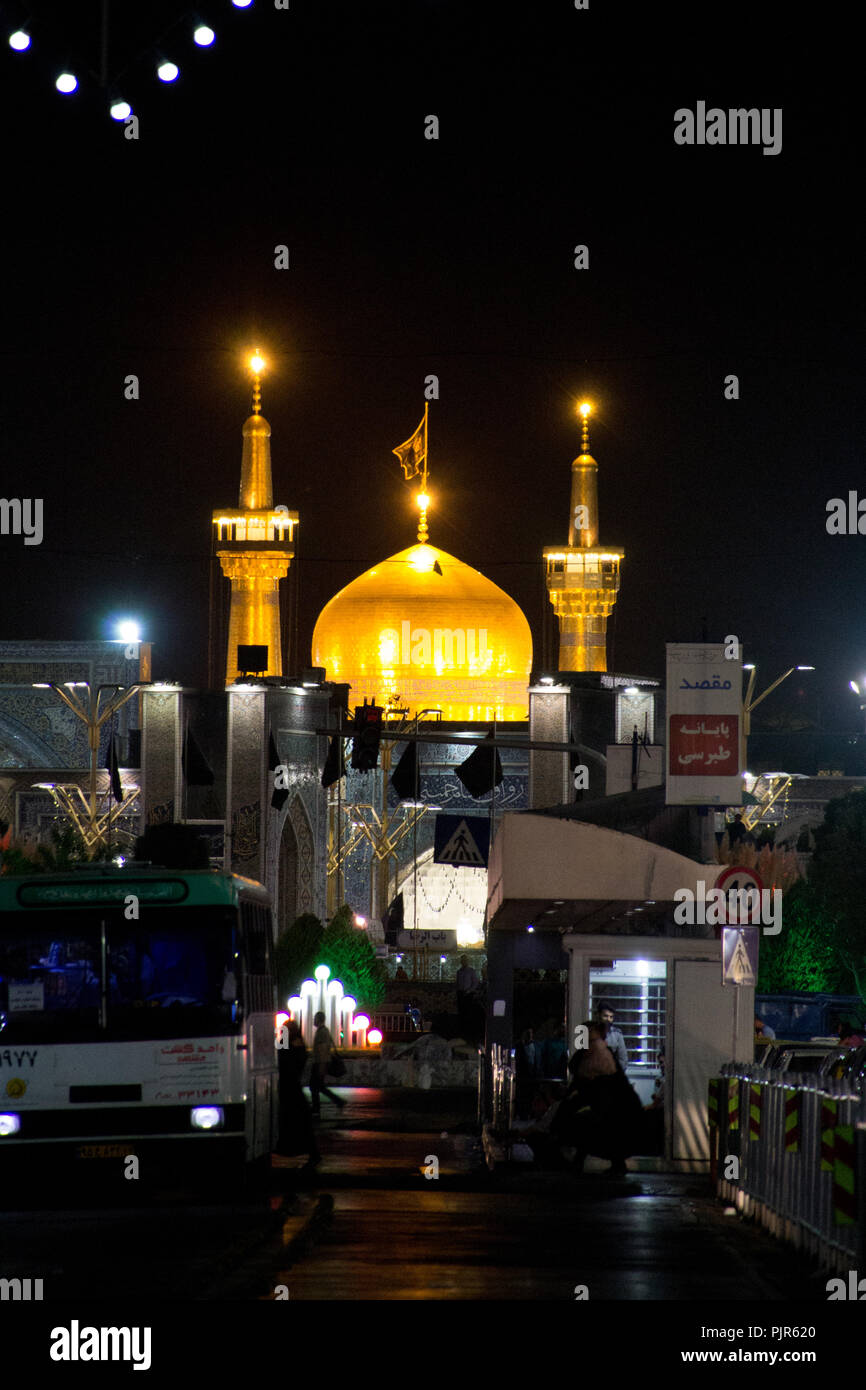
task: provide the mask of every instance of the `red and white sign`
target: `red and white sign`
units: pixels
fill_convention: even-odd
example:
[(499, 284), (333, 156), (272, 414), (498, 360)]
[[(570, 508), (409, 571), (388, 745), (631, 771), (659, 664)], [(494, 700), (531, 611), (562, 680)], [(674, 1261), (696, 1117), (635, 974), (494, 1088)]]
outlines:
[(699, 719), (685, 714), (679, 717), (672, 716), (670, 722), (669, 771), (671, 775), (694, 777), (730, 777), (733, 770), (737, 770), (739, 759), (739, 719), (737, 715)]
[(721, 643), (672, 644), (667, 644), (667, 679), (668, 743), (666, 804), (736, 806), (742, 804), (741, 757), (742, 707), (742, 647), (732, 659), (726, 656), (732, 645)]
[(762, 878), (753, 870), (742, 866), (728, 866), (718, 877), (715, 887), (726, 894), (726, 902), (722, 910), (727, 914), (727, 905), (730, 901), (727, 895), (731, 892), (757, 890), (759, 896), (755, 900), (753, 891), (748, 908), (734, 914), (732, 920), (738, 923), (761, 923), (761, 894), (763, 890)]

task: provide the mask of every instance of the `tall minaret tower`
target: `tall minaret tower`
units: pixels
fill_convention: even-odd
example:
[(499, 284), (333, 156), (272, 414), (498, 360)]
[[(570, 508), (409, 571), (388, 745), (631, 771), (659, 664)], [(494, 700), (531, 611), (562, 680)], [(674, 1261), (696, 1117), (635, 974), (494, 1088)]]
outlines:
[(584, 402), (579, 408), (582, 419), (582, 451), (572, 464), (571, 510), (568, 547), (546, 547), (544, 551), (547, 587), (560, 627), (559, 671), (602, 672), (607, 670), (606, 625), (618, 595), (620, 562), (624, 557), (624, 550), (598, 546), (597, 462), (589, 452), (588, 419), (591, 407)]
[(226, 683), (231, 683), (241, 674), (238, 664), (238, 645), (255, 645), (267, 647), (266, 676), (282, 676), (279, 581), (287, 576), (294, 553), (294, 531), (298, 523), (298, 512), (274, 508), (270, 448), (271, 427), (261, 414), (261, 374), (266, 364), (257, 349), (249, 364), (254, 374), (253, 412), (243, 426), (243, 451), (238, 511), (218, 510), (213, 513), (216, 552), (224, 575), (231, 581), (231, 601), (226, 669)]

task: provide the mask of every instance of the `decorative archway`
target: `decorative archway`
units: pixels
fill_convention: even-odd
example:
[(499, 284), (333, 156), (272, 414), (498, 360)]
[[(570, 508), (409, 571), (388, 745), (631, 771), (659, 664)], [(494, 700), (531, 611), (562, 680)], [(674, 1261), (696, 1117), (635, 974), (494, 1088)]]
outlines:
[(278, 933), (290, 925), (298, 916), (315, 911), (314, 874), (315, 854), (313, 837), (307, 814), (300, 796), (296, 794), (285, 815), (279, 844), (277, 890), (278, 920)]

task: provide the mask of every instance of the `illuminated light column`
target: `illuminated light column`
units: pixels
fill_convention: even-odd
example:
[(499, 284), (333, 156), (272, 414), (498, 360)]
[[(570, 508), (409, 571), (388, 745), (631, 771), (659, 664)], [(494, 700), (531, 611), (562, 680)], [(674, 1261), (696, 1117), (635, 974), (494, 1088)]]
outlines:
[(624, 555), (623, 549), (598, 546), (597, 462), (589, 452), (588, 419), (591, 407), (586, 402), (579, 407), (582, 418), (582, 452), (572, 463), (571, 507), (568, 546), (544, 548), (547, 589), (559, 623), (559, 671), (605, 672), (607, 668), (606, 635), (607, 622), (616, 601), (620, 583), (619, 568)]
[(243, 427), (243, 453), (238, 511), (223, 510), (213, 511), (216, 551), (223, 573), (231, 581), (231, 601), (226, 669), (226, 683), (233, 683), (241, 674), (237, 658), (239, 645), (260, 645), (268, 648), (267, 667), (261, 675), (282, 676), (279, 582), (286, 577), (294, 554), (294, 530), (298, 523), (298, 512), (274, 510), (270, 445), (271, 427), (261, 414), (260, 377), (266, 363), (257, 352), (249, 362), (254, 375), (253, 412)]
[(344, 1044), (347, 1048), (352, 1046), (352, 1034), (354, 1023), (354, 1011), (357, 1006), (356, 1001), (352, 996), (345, 996), (341, 1002), (342, 1025), (344, 1036)]
[(289, 997), (287, 1005), (290, 1021), (299, 1024), (303, 1030), (303, 1021), (302, 1017), (303, 1009), (303, 999), (298, 995)]
[(359, 1014), (354, 1017), (353, 1028), (355, 1036), (354, 1042), (354, 1046), (362, 1048), (366, 1048), (367, 1043), (366, 1039), (367, 1031), (370, 1026), (370, 1020), (365, 1014)]
[(343, 996), (343, 986), (339, 980), (331, 980), (327, 986), (327, 997), (325, 1009), (326, 1015), (326, 1025), (337, 1043), (339, 1042), (339, 1034), (340, 1006)]
[(318, 994), (318, 982), (307, 980), (301, 984), (302, 1012), (301, 1026), (303, 1038), (307, 1046), (310, 1046), (314, 1035), (313, 1018), (316, 1011), (316, 1001)]
[(315, 1008), (316, 1012), (321, 1012), (326, 1013), (326, 998), (327, 984), (330, 974), (330, 969), (327, 965), (321, 964), (314, 969), (314, 976), (317, 983), (316, 1004)]

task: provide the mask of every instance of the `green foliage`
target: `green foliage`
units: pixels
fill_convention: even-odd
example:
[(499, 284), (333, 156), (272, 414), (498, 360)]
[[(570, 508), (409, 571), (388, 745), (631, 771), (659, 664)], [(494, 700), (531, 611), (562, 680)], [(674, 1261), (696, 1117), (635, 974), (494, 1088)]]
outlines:
[(866, 880), (866, 792), (860, 791), (829, 801), (823, 823), (814, 831), (814, 849), (806, 882), (798, 882), (784, 893), (782, 932), (777, 937), (761, 936), (758, 990), (765, 992), (796, 990), (837, 993), (859, 993), (866, 1003)]
[(360, 1009), (376, 1007), (384, 999), (386, 974), (384, 963), (378, 959), (365, 931), (354, 927), (352, 909), (345, 904), (337, 912), (322, 936), (318, 962), (329, 965), (332, 978), (340, 979), (346, 994), (354, 997)]
[(762, 993), (786, 993), (790, 991), (826, 992), (831, 993), (847, 992), (848, 973), (838, 951), (835, 938), (837, 928), (833, 919), (828, 917), (811, 883), (799, 881), (784, 895), (782, 932), (776, 936), (762, 935), (760, 941), (758, 991)]
[(312, 977), (315, 966), (322, 962), (320, 952), (324, 929), (320, 920), (314, 914), (303, 914), (281, 933), (276, 944), (276, 967), (280, 1000), (284, 1002), (287, 997), (297, 993), (303, 980)]
[(107, 848), (91, 856), (84, 841), (73, 825), (67, 823), (63, 825), (55, 824), (52, 828), (50, 842), (32, 846), (22, 847), (14, 844), (2, 854), (2, 874), (12, 876), (29, 875), (62, 871), (74, 865), (108, 857)]
[(831, 924), (832, 939), (840, 961), (845, 970), (847, 991), (852, 983), (857, 993), (866, 1001), (866, 915), (862, 909), (866, 898), (866, 792), (857, 791), (829, 802), (823, 823), (815, 830), (815, 846), (808, 880), (826, 921)]

